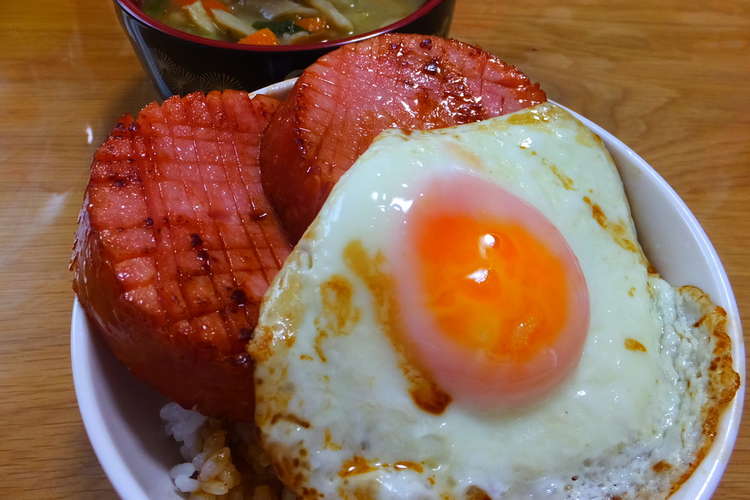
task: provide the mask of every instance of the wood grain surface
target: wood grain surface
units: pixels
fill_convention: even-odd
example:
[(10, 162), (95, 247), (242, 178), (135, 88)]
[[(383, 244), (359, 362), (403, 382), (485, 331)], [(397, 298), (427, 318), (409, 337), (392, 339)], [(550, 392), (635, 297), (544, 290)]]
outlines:
[[(116, 498), (96, 459), (81, 424), (72, 384), (69, 354), (69, 325), (72, 295), (67, 263), (91, 155), (106, 136), (120, 114), (137, 110), (155, 96), (115, 18), (111, 2), (99, 0), (41, 0), (26, 2), (0, 1), (0, 251), (0, 452), (0, 498)], [(725, 264), (736, 293), (745, 324), (750, 325), (750, 49), (750, 4), (747, 0), (665, 1), (546, 1), (458, 0), (451, 35), (480, 45), (519, 66), (546, 89), (550, 97), (577, 110), (615, 134), (646, 158), (674, 187), (702, 222)], [(750, 499), (750, 419), (744, 420), (734, 454), (715, 499)]]

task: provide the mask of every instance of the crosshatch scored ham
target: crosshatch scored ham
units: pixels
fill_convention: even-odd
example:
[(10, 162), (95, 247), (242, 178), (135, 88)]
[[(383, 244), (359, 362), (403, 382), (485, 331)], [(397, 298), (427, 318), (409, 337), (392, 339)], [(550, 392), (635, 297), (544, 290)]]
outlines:
[(83, 306), (100, 329), (110, 348), (135, 374), (184, 407), (196, 407), (205, 414), (252, 419), (252, 365), (244, 349), (256, 324), (261, 297), (291, 249), (262, 191), (257, 158), (260, 136), (277, 104), (275, 99), (234, 91), (169, 98), (162, 105), (148, 104), (135, 119), (125, 116), (95, 154), (76, 241), (73, 265), (75, 273), (74, 287)]
[(261, 160), (263, 187), (293, 242), (297, 241), (316, 215), (337, 180), (369, 145), (376, 135), (386, 128), (433, 129), (477, 121), (519, 110), (546, 101), (544, 92), (517, 69), (481, 49), (458, 41), (419, 35), (392, 34), (345, 46), (322, 57), (302, 74), (289, 98), (283, 103), (272, 119), (262, 141)]
[(273, 98), (236, 91), (197, 93), (146, 106), (135, 119), (125, 115), (95, 154), (73, 254), (74, 288), (82, 305), (116, 356), (134, 373), (170, 399), (211, 416), (253, 420), (253, 363), (244, 348), (253, 335), (262, 296), (295, 242), (311, 222), (334, 184), (383, 128), (430, 129), (477, 121), (543, 102), (546, 94), (522, 73), (484, 51), (461, 42), (420, 35), (388, 35), (343, 47), (325, 56), (303, 73), (289, 98), (281, 105)]

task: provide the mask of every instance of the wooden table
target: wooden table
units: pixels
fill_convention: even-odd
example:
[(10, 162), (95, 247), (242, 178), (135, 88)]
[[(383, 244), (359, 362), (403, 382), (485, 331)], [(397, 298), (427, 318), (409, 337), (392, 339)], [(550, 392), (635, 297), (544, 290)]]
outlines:
[[(69, 357), (69, 324), (72, 295), (67, 264), (91, 154), (123, 112), (135, 111), (155, 96), (113, 14), (111, 3), (100, 0), (41, 0), (27, 2), (5, 1), (0, 8), (0, 237), (0, 332), (0, 498), (111, 498), (115, 496), (92, 451), (82, 425), (73, 390)], [(455, 37), (478, 44), (517, 65), (543, 85), (551, 98), (570, 106), (614, 133), (646, 158), (670, 182), (699, 218), (723, 259), (733, 284), (746, 325), (750, 325), (750, 44), (750, 3), (746, 0), (699, 2), (638, 0), (611, 2), (531, 0), (523, 3), (482, 0), (458, 0), (452, 32)], [(730, 466), (715, 497), (719, 499), (750, 498), (750, 419), (745, 420)]]

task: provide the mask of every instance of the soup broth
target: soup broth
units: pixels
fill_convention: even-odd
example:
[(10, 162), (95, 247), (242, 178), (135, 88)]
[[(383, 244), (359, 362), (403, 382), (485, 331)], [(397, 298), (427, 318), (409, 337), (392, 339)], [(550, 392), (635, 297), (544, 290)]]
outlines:
[(329, 41), (371, 31), (402, 19), (420, 7), (426, 0), (197, 0), (143, 0), (143, 9), (149, 15), (173, 27), (192, 34), (217, 40), (259, 45), (297, 44)]

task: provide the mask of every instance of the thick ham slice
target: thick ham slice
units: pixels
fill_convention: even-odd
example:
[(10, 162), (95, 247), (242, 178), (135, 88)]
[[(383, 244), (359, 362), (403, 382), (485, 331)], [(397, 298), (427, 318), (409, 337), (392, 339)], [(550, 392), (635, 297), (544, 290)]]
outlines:
[(170, 98), (161, 105), (149, 104), (135, 119), (125, 116), (95, 155), (73, 252), (74, 287), (80, 301), (115, 355), (136, 375), (185, 408), (197, 407), (203, 414), (249, 420), (253, 409), (252, 364), (244, 349), (255, 328), (261, 297), (291, 249), (261, 189), (258, 155), (260, 137), (278, 103), (275, 99), (232, 90)]
[(261, 166), (264, 189), (293, 241), (298, 239), (315, 216), (335, 183), (369, 145), (375, 136), (385, 128), (430, 129), (472, 122), (511, 112), (546, 101), (545, 93), (517, 69), (482, 50), (458, 41), (420, 35), (392, 34), (345, 46), (322, 57), (302, 74), (289, 97), (274, 115), (264, 136), (261, 148)]

